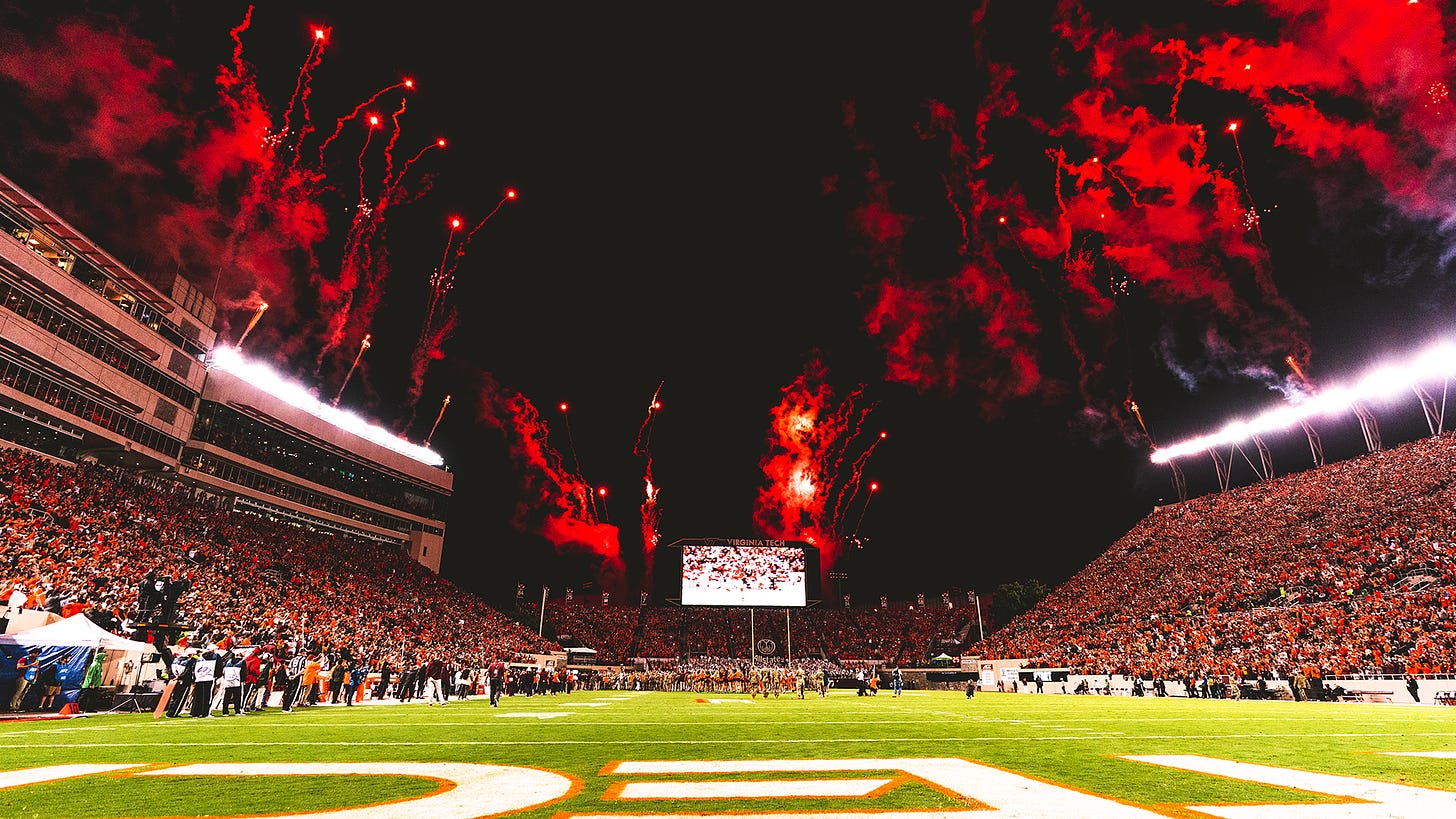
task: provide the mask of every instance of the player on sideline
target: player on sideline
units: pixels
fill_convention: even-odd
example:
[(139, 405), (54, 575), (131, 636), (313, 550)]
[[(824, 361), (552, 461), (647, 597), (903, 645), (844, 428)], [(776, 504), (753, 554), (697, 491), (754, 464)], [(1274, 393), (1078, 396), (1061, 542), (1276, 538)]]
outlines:
[(502, 693), (505, 687), (505, 680), (507, 669), (506, 665), (498, 656), (493, 658), (487, 669), (489, 690), (489, 698), (491, 707), (497, 707)]

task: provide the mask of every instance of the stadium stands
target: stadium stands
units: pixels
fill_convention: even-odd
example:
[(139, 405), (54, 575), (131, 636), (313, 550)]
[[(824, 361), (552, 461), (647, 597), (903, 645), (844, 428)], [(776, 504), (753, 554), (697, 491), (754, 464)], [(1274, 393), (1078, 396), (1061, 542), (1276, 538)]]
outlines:
[(1288, 678), (1299, 672), (1310, 678), (1359, 675), (1450, 674), (1456, 670), (1456, 439), (1448, 433), (1320, 468), (1189, 501), (1153, 513), (1035, 607), (970, 650), (990, 656), (1031, 658), (1031, 667), (1065, 667), (1082, 674), (1118, 674), (1178, 680), (1208, 675)]
[[(1456, 671), (1456, 437), (1446, 434), (1313, 470), (1190, 501), (1152, 513), (1040, 604), (968, 651), (989, 658), (1030, 658), (1029, 667), (1067, 669), (1074, 675), (1138, 676), (1191, 683), (1202, 679), (1442, 675)], [(70, 466), (19, 449), (0, 450), (0, 581), (28, 589), (27, 606), (67, 614), (84, 611), (123, 634), (136, 614), (136, 588), (148, 571), (190, 581), (182, 612), (190, 641), (265, 644), (295, 642), (405, 667), (432, 653), (472, 666), (493, 654), (511, 657), (562, 650), (526, 626), (540, 610), (509, 618), (421, 567), (397, 547), (351, 540), (225, 508), (207, 495), (121, 469), (86, 463)], [(823, 607), (794, 611), (789, 623), (779, 610), (757, 611), (751, 626), (743, 608), (604, 606), (586, 596), (547, 602), (546, 619), (555, 634), (596, 650), (603, 665), (653, 657), (653, 687), (680, 685), (700, 664), (746, 657), (751, 639), (772, 641), (795, 662), (812, 657), (843, 667), (919, 664), (943, 641), (968, 639), (973, 611), (939, 606)], [(1348, 690), (1367, 699), (1392, 687), (1377, 684)]]
[[(545, 622), (552, 626), (557, 637), (597, 649), (599, 663), (622, 663), (636, 658), (719, 657), (748, 657), (750, 638), (771, 640), (778, 651), (798, 657), (831, 657), (845, 664), (860, 660), (877, 664), (920, 664), (930, 656), (937, 641), (958, 641), (974, 613), (962, 610), (897, 604), (873, 608), (809, 608), (795, 611), (787, 623), (782, 609), (757, 610), (751, 629), (746, 609), (709, 607), (648, 607), (602, 606), (584, 595), (570, 602), (560, 599), (547, 602)], [(520, 620), (533, 623), (541, 611), (535, 603), (523, 604)]]
[(27, 608), (48, 608), (60, 614), (90, 611), (93, 619), (126, 633), (126, 622), (136, 617), (137, 589), (147, 572), (190, 581), (180, 603), (188, 642), (312, 646), (325, 653), (343, 652), (397, 668), (436, 656), (464, 664), (483, 664), (493, 655), (556, 651), (560, 648), (417, 564), (399, 547), (326, 534), (247, 513), (230, 511), (169, 481), (151, 481), (143, 475), (97, 464), (66, 465), (17, 449), (0, 449), (0, 580), (9, 588), (18, 582), (31, 592)]

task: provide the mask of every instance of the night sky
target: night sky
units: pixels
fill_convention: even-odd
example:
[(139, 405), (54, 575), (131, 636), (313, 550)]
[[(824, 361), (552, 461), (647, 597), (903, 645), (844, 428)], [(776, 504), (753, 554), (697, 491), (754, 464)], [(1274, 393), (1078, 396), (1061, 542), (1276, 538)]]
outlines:
[[(342, 401), (417, 442), (428, 436), (447, 393), (452, 399), (431, 439), (456, 475), (443, 574), (499, 603), (521, 583), (634, 596), (643, 586), (647, 537), (813, 538), (859, 600), (1067, 578), (1160, 502), (1176, 499), (1169, 469), (1149, 463), (1150, 448), (1204, 432), (1303, 388), (1283, 359), (1292, 354), (1315, 383), (1332, 383), (1449, 333), (1456, 113), (1445, 91), (1452, 63), (1442, 4), (1400, 1), (1016, 2), (646, 8), (525, 4), (384, 8), (354, 4), (0, 3), (0, 169), (137, 270), (182, 271), (224, 305), (223, 340), (235, 340), (263, 298), (271, 305), (244, 347), (332, 397), (367, 331), (373, 342)], [(1386, 445), (1426, 432), (1415, 397), (1376, 409)], [(1319, 425), (1328, 460), (1362, 452), (1354, 416)], [(1278, 472), (1310, 465), (1303, 433), (1268, 438)], [(1218, 489), (1212, 459), (1183, 462), (1191, 495)], [(1251, 483), (1255, 473), (1236, 459), (1234, 483)]]

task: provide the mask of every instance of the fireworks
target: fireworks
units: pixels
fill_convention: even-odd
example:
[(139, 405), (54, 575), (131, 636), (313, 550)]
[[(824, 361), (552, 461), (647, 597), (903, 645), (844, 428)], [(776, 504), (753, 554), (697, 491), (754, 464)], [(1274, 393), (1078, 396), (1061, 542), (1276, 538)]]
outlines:
[[(873, 407), (864, 403), (863, 388), (858, 388), (839, 400), (827, 380), (828, 371), (817, 358), (807, 363), (804, 372), (783, 390), (783, 399), (772, 411), (768, 453), (759, 460), (767, 484), (759, 489), (753, 517), (758, 533), (770, 538), (811, 542), (821, 548), (821, 572), (827, 575), (836, 560), (845, 534), (842, 505), (831, 499), (854, 496), (860, 476), (858, 471), (868, 456), (868, 450), (850, 461), (854, 466), (845, 470), (847, 455), (858, 445), (866, 417)], [(885, 438), (882, 434), (871, 442), (869, 448)]]
[[(619, 591), (625, 587), (625, 567), (621, 556), (617, 528), (598, 520), (594, 507), (594, 497), (598, 497), (576, 471), (565, 468), (560, 454), (548, 444), (548, 429), (529, 399), (501, 386), (487, 374), (482, 377), (481, 420), (500, 430), (505, 437), (511, 460), (522, 486), (512, 523), (518, 530), (536, 533), (547, 539), (558, 551), (591, 554), (598, 560), (597, 577), (604, 590)], [(569, 407), (563, 402), (559, 407), (564, 414)]]
[[(456, 273), (474, 236), (500, 209), (505, 202), (517, 199), (516, 189), (508, 189), (487, 216), (474, 226), (457, 245), (453, 239), (463, 223), (458, 217), (450, 220), (450, 231), (440, 264), (430, 279), (431, 291), (424, 324), (411, 357), (410, 382), (407, 390), (405, 426), (412, 422), (415, 407), (422, 392), (424, 379), (430, 363), (442, 357), (444, 344), (453, 336), (458, 320), (456, 310), (447, 297), (454, 284)], [(453, 258), (450, 251), (453, 243), (454, 249)], [(438, 144), (443, 147), (444, 140), (439, 140)]]
[[(1234, 420), (1216, 432), (1153, 450), (1152, 459), (1154, 463), (1165, 463), (1184, 456), (1244, 442), (1262, 434), (1286, 429), (1319, 417), (1355, 412), (1358, 416), (1369, 412), (1362, 407), (1362, 401), (1388, 399), (1407, 390), (1416, 390), (1423, 382), (1438, 379), (1445, 381), (1456, 376), (1456, 342), (1443, 342), (1414, 356), (1406, 362), (1377, 368), (1367, 373), (1350, 386), (1329, 387), (1290, 404), (1264, 412), (1248, 420)], [(1291, 355), (1289, 363), (1299, 371)]]
[(268, 303), (260, 301), (256, 307), (255, 312), (234, 347), (240, 350), (244, 342), (249, 334), (258, 323), (264, 313), (269, 307)]
[[(400, 82), (382, 89), (360, 103), (348, 114), (338, 119), (334, 130), (328, 137), (321, 141), (318, 150), (317, 162), (320, 167), (324, 164), (325, 153), (330, 145), (341, 135), (346, 124), (354, 119), (386, 93), (399, 88), (414, 90), (414, 83), (412, 79), (406, 78)], [(372, 118), (377, 120), (377, 116)]]
[[(1040, 83), (1019, 64), (1026, 49), (977, 39), (982, 82), (963, 125), (947, 101), (928, 100), (914, 128), (919, 141), (944, 157), (911, 211), (904, 196), (892, 199), (877, 148), (854, 117), (847, 117), (850, 144), (865, 158), (854, 223), (878, 274), (865, 288), (865, 326), (884, 351), (888, 378), (926, 393), (972, 392), (983, 397), (983, 416), (994, 420), (1024, 397), (1067, 394), (1082, 403), (1080, 416), (1134, 441), (1142, 424), (1119, 407), (1137, 367), (1160, 366), (1192, 390), (1204, 379), (1277, 381), (1272, 368), (1290, 348), (1308, 348), (1308, 323), (1280, 289), (1263, 229), (1280, 207), (1257, 192), (1307, 179), (1322, 224), (1356, 213), (1383, 232), (1447, 223), (1456, 144), (1448, 138), (1451, 119), (1449, 21), (1433, 3), (1239, 3), (1248, 16), (1233, 35), (1222, 29), (1119, 30), (1084, 4), (1058, 4), (1045, 48), (1065, 85)], [(911, 268), (903, 253), (908, 227), (927, 216), (963, 230), (940, 241), (957, 259), (941, 269)], [(1027, 159), (1037, 152), (1053, 159), (1056, 168), (1043, 191), (1025, 191)], [(982, 38), (1005, 20), (988, 8), (975, 23)], [(1274, 187), (1271, 158), (1292, 171)], [(1437, 268), (1449, 253), (1422, 258)], [(1127, 311), (1152, 321), (1127, 322)], [(1346, 236), (1370, 235), (1359, 225)]]
[(432, 466), (439, 466), (444, 462), (438, 455), (427, 449), (414, 445), (352, 413), (340, 410), (318, 400), (301, 384), (286, 377), (264, 364), (244, 358), (234, 347), (219, 346), (214, 348), (207, 362), (208, 368), (230, 373), (269, 394), (319, 418), (382, 447)]
[(646, 416), (639, 429), (633, 448), (633, 454), (644, 460), (644, 499), (641, 505), (641, 528), (645, 565), (644, 579), (646, 583), (651, 583), (653, 555), (660, 539), (660, 523), (661, 513), (658, 503), (659, 488), (654, 482), (651, 443), (652, 432), (656, 416), (662, 406), (659, 398), (664, 382), (660, 382), (649, 401)]
[(332, 405), (337, 407), (341, 399), (343, 392), (364, 354), (371, 346), (372, 334), (366, 333), (361, 342), (359, 350), (354, 359), (340, 386), (338, 391), (332, 401)]
[(444, 398), (438, 414), (428, 434), (423, 442), (423, 446), (428, 447), (439, 424), (447, 408), (451, 402), (451, 397), (448, 393)]

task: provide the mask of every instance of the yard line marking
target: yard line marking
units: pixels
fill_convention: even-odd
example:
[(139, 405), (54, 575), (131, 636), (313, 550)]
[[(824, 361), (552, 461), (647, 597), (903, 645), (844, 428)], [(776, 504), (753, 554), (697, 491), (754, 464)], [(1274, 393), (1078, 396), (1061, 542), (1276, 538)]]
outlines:
[(1451, 792), (1330, 774), (1319, 773), (1194, 755), (1137, 755), (1120, 758), (1171, 768), (1309, 792), (1361, 800), (1364, 804), (1317, 804), (1209, 806), (1205, 805), (1188, 806), (1189, 810), (1207, 813), (1227, 819), (1243, 819), (1247, 817), (1313, 817), (1320, 816), (1365, 817), (1387, 819), (1421, 819), (1450, 814), (1456, 799)]
[(887, 778), (883, 779), (859, 779), (691, 782), (683, 781), (649, 782), (625, 782), (616, 794), (618, 799), (650, 799), (673, 800), (700, 799), (735, 799), (809, 797), (840, 798), (853, 797), (866, 798), (897, 780)]
[(138, 767), (136, 764), (68, 764), (0, 772), (0, 789), (36, 784), (61, 779), (91, 775)]
[(753, 705), (757, 704), (755, 700), (748, 700), (721, 698), (709, 698), (703, 699), (699, 698), (695, 702), (710, 704), (746, 704)]
[(613, 703), (597, 702), (577, 702), (575, 703), (560, 703), (560, 707), (608, 707)]
[(613, 696), (609, 697), (599, 697), (593, 698), (598, 700), (621, 701), (630, 701), (636, 698), (634, 697), (635, 696)]
[(571, 712), (506, 712), (493, 715), (498, 718), (535, 718), (541, 720), (550, 719), (575, 715)]

